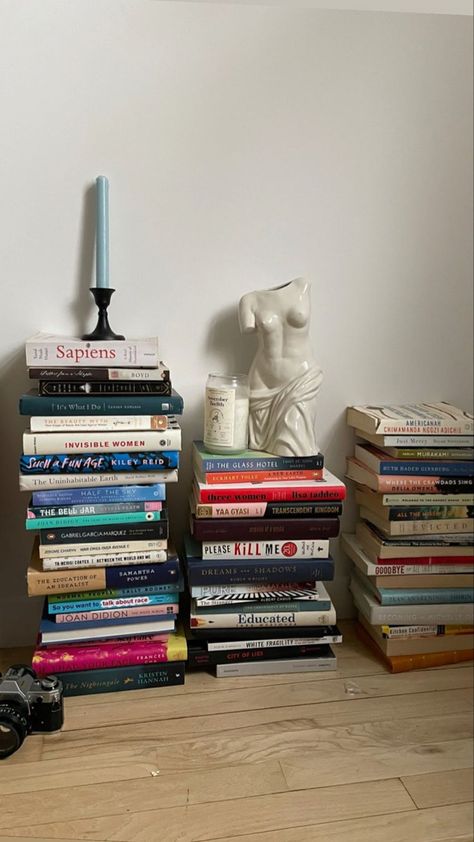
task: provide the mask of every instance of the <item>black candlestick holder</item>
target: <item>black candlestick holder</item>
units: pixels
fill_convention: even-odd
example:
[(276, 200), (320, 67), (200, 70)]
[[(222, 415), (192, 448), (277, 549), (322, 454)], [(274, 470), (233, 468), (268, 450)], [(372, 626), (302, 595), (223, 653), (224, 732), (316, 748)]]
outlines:
[(107, 309), (110, 303), (111, 297), (115, 289), (108, 287), (92, 287), (90, 290), (93, 296), (98, 309), (98, 319), (97, 324), (93, 332), (82, 336), (83, 340), (95, 341), (106, 340), (124, 340), (125, 336), (114, 333), (109, 325)]

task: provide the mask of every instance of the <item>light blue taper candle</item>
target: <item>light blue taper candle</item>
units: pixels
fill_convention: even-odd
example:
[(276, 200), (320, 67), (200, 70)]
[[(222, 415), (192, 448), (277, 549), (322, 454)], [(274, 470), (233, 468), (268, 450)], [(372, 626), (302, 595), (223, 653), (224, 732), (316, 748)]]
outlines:
[(99, 176), (96, 180), (96, 287), (109, 287), (109, 184), (108, 179), (104, 176)]

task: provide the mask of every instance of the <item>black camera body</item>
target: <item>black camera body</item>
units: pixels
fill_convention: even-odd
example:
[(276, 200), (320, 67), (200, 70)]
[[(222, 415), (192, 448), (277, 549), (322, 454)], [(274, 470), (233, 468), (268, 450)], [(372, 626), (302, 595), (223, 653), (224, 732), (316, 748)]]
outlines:
[(0, 759), (7, 757), (19, 748), (28, 734), (37, 733), (48, 733), (56, 731), (62, 727), (64, 720), (62, 684), (55, 676), (38, 677), (33, 669), (25, 665), (13, 665), (0, 678)]

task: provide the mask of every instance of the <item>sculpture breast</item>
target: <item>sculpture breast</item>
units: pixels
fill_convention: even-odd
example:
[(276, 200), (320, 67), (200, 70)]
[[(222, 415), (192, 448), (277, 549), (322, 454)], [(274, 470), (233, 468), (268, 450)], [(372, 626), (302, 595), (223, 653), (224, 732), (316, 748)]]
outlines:
[(239, 319), (242, 332), (257, 332), (258, 347), (249, 372), (250, 402), (249, 427), (249, 445), (252, 449), (263, 450), (278, 455), (301, 456), (312, 455), (318, 452), (315, 429), (316, 401), (322, 379), (322, 372), (313, 357), (309, 336), (310, 314), (310, 282), (303, 278), (299, 278), (283, 286), (272, 289), (253, 292), (242, 297), (239, 306)]

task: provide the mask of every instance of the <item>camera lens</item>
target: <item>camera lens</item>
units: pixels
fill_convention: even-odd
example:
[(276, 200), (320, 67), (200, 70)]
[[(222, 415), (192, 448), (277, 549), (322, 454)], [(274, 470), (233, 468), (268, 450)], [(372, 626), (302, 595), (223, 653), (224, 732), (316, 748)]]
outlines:
[(27, 723), (24, 717), (14, 708), (5, 704), (0, 704), (0, 759), (4, 759), (14, 753), (22, 744), (27, 733)]

